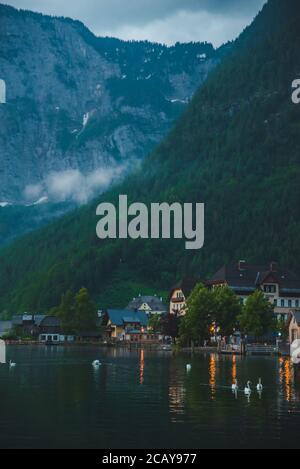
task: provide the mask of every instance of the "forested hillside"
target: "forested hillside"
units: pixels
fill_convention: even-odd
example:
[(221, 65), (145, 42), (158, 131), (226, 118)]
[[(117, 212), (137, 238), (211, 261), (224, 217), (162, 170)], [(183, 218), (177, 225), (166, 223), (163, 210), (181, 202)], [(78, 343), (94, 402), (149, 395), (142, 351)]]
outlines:
[(143, 285), (163, 290), (168, 289), (177, 278), (186, 273), (207, 277), (224, 263), (241, 258), (262, 263), (275, 260), (299, 271), (300, 253), (299, 239), (300, 225), (300, 108), (291, 102), (291, 83), (300, 73), (299, 43), (300, 39), (300, 6), (297, 0), (270, 0), (251, 26), (244, 31), (223, 63), (213, 72), (169, 135), (145, 161), (140, 171), (126, 180), (120, 187), (104, 195), (101, 200), (116, 201), (119, 194), (128, 193), (130, 201), (204, 202), (206, 206), (206, 239), (204, 248), (200, 252), (185, 251), (183, 241), (99, 241), (95, 235), (97, 201), (69, 215), (43, 230), (20, 240), (0, 253), (0, 309), (17, 310), (47, 308), (57, 303), (62, 292), (70, 288), (87, 287), (101, 305), (124, 306), (129, 290), (141, 289)]

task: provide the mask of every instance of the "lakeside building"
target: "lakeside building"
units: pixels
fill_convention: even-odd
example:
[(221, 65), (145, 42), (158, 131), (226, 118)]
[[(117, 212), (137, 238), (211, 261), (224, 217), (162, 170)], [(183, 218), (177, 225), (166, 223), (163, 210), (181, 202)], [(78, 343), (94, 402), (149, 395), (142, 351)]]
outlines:
[(167, 314), (167, 306), (163, 303), (163, 299), (156, 296), (143, 296), (141, 295), (137, 298), (133, 298), (126, 308), (126, 310), (145, 312), (148, 315), (162, 315)]
[(12, 323), (12, 328), (17, 336), (25, 336), (32, 337), (33, 339), (37, 338), (42, 343), (58, 343), (79, 341), (90, 342), (98, 341), (102, 339), (102, 331), (101, 329), (102, 321), (99, 317), (95, 325), (95, 329), (88, 331), (83, 330), (76, 334), (66, 334), (63, 332), (60, 319), (56, 316), (50, 315), (32, 314), (24, 313), (26, 314), (13, 316)]
[(175, 315), (179, 317), (186, 315), (186, 302), (188, 297), (196, 285), (200, 281), (193, 278), (184, 278), (173, 287), (169, 295), (169, 314)]
[(295, 310), (297, 311), (292, 312), (290, 316), (289, 323), (289, 341), (291, 345), (295, 340), (300, 340), (300, 310)]
[(105, 312), (103, 319), (103, 324), (106, 328), (106, 333), (107, 339), (117, 342), (154, 343), (159, 343), (163, 338), (161, 334), (153, 333), (149, 328), (149, 318), (147, 313), (143, 311), (121, 310), (114, 310), (110, 309)]
[(300, 280), (297, 275), (287, 268), (283, 268), (278, 264), (273, 262), (268, 265), (257, 265), (249, 264), (245, 261), (241, 261), (227, 266), (223, 266), (206, 284), (210, 288), (227, 285), (240, 297), (242, 303), (244, 304), (249, 296), (254, 293), (257, 289), (261, 290), (268, 299), (274, 306), (274, 313), (278, 320), (288, 321), (291, 313), (300, 308)]

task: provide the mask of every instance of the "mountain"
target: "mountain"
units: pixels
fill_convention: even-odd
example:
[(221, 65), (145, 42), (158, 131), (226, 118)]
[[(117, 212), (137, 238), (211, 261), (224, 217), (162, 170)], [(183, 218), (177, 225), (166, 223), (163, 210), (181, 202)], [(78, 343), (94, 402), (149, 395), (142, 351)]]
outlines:
[[(242, 33), (220, 65), (213, 71), (169, 134), (144, 161), (140, 170), (96, 201), (69, 214), (57, 222), (16, 242), (0, 252), (0, 308), (15, 311), (47, 308), (58, 303), (62, 292), (69, 288), (78, 289), (83, 285), (87, 287), (101, 306), (124, 306), (134, 290), (143, 293), (143, 287), (166, 290), (183, 274), (196, 275), (201, 278), (207, 277), (225, 263), (246, 258), (249, 262), (266, 263), (273, 259), (299, 272), (300, 252), (299, 237), (300, 225), (300, 107), (291, 102), (292, 82), (300, 73), (299, 40), (300, 6), (298, 0), (269, 0), (252, 24)], [(186, 251), (182, 240), (99, 241), (95, 235), (97, 203), (101, 200), (116, 202), (119, 194), (128, 194), (129, 200), (148, 203), (157, 201), (204, 202), (206, 206), (205, 247), (199, 251)]]
[(220, 61), (229, 46), (216, 50), (209, 43), (176, 44), (173, 48), (147, 42), (126, 42), (116, 39), (95, 37), (82, 23), (68, 19), (52, 17), (0, 5), (0, 77), (6, 84), (6, 104), (0, 104), (0, 203), (13, 203), (34, 202), (45, 195), (55, 202), (69, 200), (81, 203), (87, 201), (95, 192), (99, 194), (123, 174), (137, 166), (139, 161), (165, 136), (174, 121), (186, 106), (199, 85), (204, 82), (210, 72)]
[(35, 230), (72, 210), (76, 208), (76, 204), (69, 202), (49, 203), (46, 198), (41, 198), (34, 203), (26, 205), (11, 205), (4, 203), (0, 205), (0, 245), (4, 245), (8, 244), (18, 237)]

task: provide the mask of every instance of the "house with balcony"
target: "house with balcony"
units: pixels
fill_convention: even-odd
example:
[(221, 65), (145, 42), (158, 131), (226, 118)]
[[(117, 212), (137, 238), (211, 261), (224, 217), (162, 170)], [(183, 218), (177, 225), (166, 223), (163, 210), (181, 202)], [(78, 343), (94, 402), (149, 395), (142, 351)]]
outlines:
[(245, 261), (240, 261), (223, 267), (205, 284), (210, 288), (227, 285), (240, 297), (242, 303), (245, 303), (248, 297), (259, 288), (274, 306), (274, 312), (278, 320), (288, 321), (291, 313), (300, 308), (300, 278), (288, 268), (282, 267), (279, 264), (272, 262), (268, 265), (258, 265), (250, 264)]
[(178, 317), (186, 315), (186, 303), (187, 299), (194, 288), (200, 281), (193, 278), (184, 278), (173, 287), (170, 292), (169, 299), (169, 314), (174, 315)]
[(134, 343), (159, 343), (162, 339), (162, 335), (152, 332), (149, 327), (149, 317), (147, 313), (143, 311), (119, 310), (108, 309), (103, 316), (103, 324), (106, 328), (106, 338), (114, 342)]

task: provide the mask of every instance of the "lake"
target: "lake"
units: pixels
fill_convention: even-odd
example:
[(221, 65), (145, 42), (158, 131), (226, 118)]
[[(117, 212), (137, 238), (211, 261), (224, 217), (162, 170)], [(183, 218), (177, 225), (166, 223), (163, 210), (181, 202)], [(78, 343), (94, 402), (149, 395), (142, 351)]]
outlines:
[[(192, 358), (188, 355), (180, 355), (173, 357), (168, 352), (132, 351), (110, 348), (80, 347), (8, 346), (6, 358), (17, 362), (17, 367), (9, 369), (8, 365), (0, 365), (0, 448), (141, 448), (145, 449), (234, 448), (300, 448), (300, 379), (287, 358), (219, 356), (215, 354), (196, 355)], [(253, 393), (249, 399), (240, 391), (237, 396), (232, 395), (231, 384), (236, 375), (242, 388), (249, 378), (253, 384)], [(259, 377), (263, 379), (264, 390), (261, 396), (254, 390)], [(90, 363), (95, 359), (99, 359), (103, 365), (95, 371)], [(191, 371), (187, 373), (186, 366), (189, 362), (192, 366)]]

